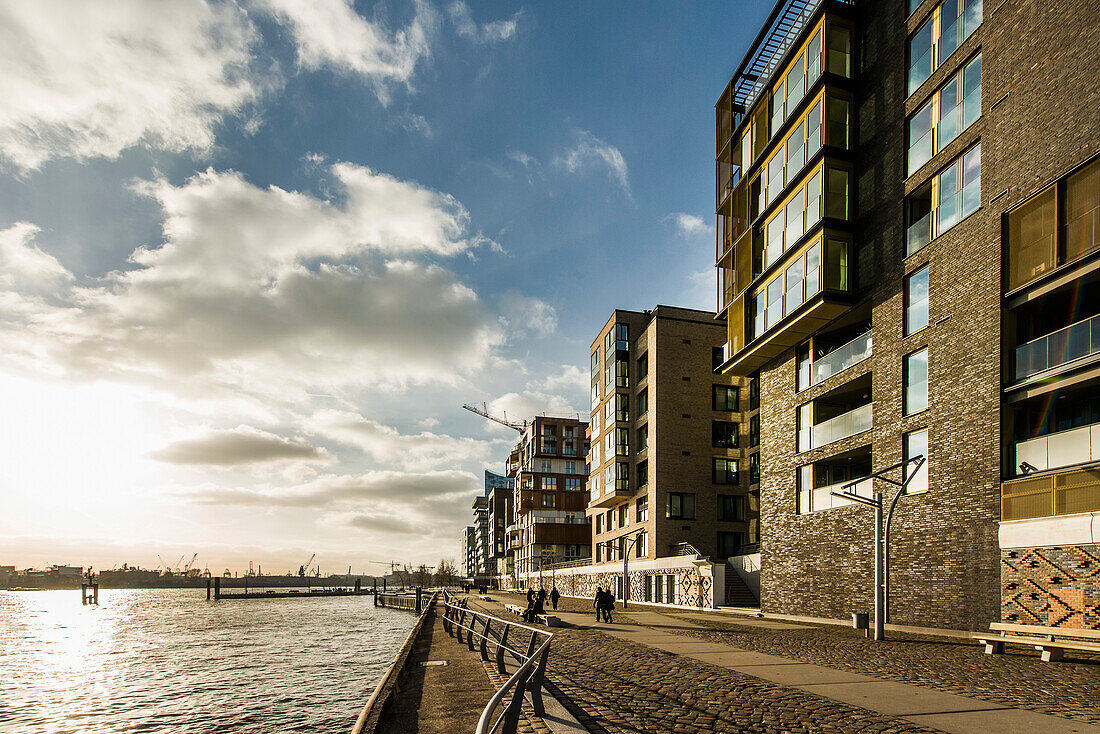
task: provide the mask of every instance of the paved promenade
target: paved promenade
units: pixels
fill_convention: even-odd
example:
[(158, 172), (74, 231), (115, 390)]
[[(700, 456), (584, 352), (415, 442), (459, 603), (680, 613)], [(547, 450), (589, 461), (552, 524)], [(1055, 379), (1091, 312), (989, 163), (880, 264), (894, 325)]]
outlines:
[[(616, 624), (596, 623), (588, 602), (563, 599), (558, 614), (572, 626), (557, 631), (551, 656), (550, 681), (575, 716), (593, 732), (734, 732), (738, 731), (979, 732), (1100, 733), (1100, 661), (1046, 665), (1034, 655), (1016, 653), (989, 659), (971, 642), (893, 633), (890, 641), (874, 644), (847, 630), (726, 615), (644, 607), (616, 611)], [(497, 594), (495, 601), (515, 603), (515, 595)], [(486, 608), (500, 614), (500, 604), (481, 602)]]

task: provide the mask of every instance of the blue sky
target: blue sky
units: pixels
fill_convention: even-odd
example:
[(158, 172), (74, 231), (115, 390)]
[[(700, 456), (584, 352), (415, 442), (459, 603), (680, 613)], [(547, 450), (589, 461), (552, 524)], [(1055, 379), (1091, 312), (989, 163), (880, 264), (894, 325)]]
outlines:
[(461, 410), (463, 401), (484, 401), (510, 413), (584, 411), (588, 343), (613, 309), (669, 304), (713, 308), (713, 104), (771, 6), (757, 2), (593, 3), (251, 1), (143, 3), (135, 1), (84, 6), (63, 2), (12, 3), (0, 8), (0, 407), (4, 414), (0, 462), (14, 469), (0, 476), (0, 561), (33, 566), (51, 562), (155, 565), (155, 556), (197, 552), (210, 567), (289, 566), (306, 550), (333, 570), (393, 557), (418, 562), (459, 555), (458, 535), (483, 468), (500, 469), (513, 435)]

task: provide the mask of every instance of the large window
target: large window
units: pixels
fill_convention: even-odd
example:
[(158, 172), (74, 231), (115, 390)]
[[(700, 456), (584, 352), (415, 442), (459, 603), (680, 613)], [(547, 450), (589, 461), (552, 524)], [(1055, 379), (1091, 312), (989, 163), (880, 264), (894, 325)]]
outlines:
[(624, 491), (629, 490), (629, 464), (625, 462), (616, 462), (614, 466), (615, 470), (615, 490), (620, 491)]
[(850, 102), (844, 98), (820, 95), (816, 102), (763, 166), (763, 174), (760, 179), (760, 191), (758, 201), (758, 212), (772, 203), (786, 186), (797, 179), (805, 166), (821, 148), (823, 143), (841, 149), (847, 149), (850, 141)]
[(615, 386), (619, 388), (625, 388), (629, 387), (629, 362), (625, 359), (617, 359), (615, 362)]
[(648, 424), (646, 424), (637, 429), (637, 450), (640, 452), (644, 450), (648, 447)]
[(983, 7), (982, 0), (945, 0), (933, 12), (909, 40), (908, 94), (914, 93), (931, 75), (973, 32), (982, 23)]
[(749, 480), (750, 484), (758, 484), (760, 480), (760, 455), (758, 452), (750, 455), (749, 458)]
[(950, 164), (926, 185), (916, 191), (908, 198), (909, 220), (906, 241), (907, 256), (915, 253), (936, 237), (947, 231), (980, 206), (981, 190), (981, 144), (972, 148)]
[(903, 400), (903, 415), (909, 415), (923, 410), (928, 407), (928, 347), (905, 356), (904, 373), (905, 386)]
[(615, 431), (615, 454), (618, 456), (629, 456), (630, 451), (629, 446), (629, 428), (617, 428)]
[(713, 385), (713, 409), (719, 411), (737, 411), (739, 408), (739, 388), (734, 386)]
[(952, 141), (981, 115), (981, 57), (980, 53), (933, 95), (926, 104), (910, 117), (908, 123), (909, 147), (907, 156), (908, 174), (912, 174)]
[(712, 421), (712, 447), (729, 449), (738, 447), (738, 440), (739, 424), (734, 422), (726, 421)]
[[(1100, 248), (1100, 159), (1059, 183), (1052, 186), (1011, 211), (1008, 216), (1008, 289), (1013, 290), (1029, 283), (1056, 268)], [(1059, 210), (1063, 224), (1059, 228)]]
[(713, 457), (713, 481), (715, 484), (728, 485), (734, 485), (739, 483), (738, 470), (738, 460), (719, 457)]
[(541, 490), (554, 490), (557, 488), (556, 483), (556, 478), (550, 477), (541, 477)]
[(648, 376), (648, 352), (644, 353), (636, 360), (637, 364), (637, 375), (638, 381)]
[[(928, 490), (928, 455), (929, 450), (928, 437), (928, 428), (905, 434), (903, 450), (905, 460), (907, 461), (918, 456), (925, 456), (925, 462), (907, 486), (907, 494), (923, 492)], [(907, 464), (905, 471), (907, 476), (912, 473), (913, 467)]]
[(695, 493), (669, 493), (665, 496), (667, 501), (666, 508), (666, 518), (675, 519), (695, 519)]
[[(772, 89), (770, 103), (767, 107), (767, 114), (771, 120), (754, 118), (752, 125), (748, 126), (740, 145), (741, 153), (739, 158), (743, 169), (747, 169), (754, 159), (756, 153), (767, 140), (767, 136), (753, 135), (753, 129), (763, 127), (774, 132), (780, 128), (789, 115), (793, 113), (807, 92), (820, 77), (824, 67), (830, 73), (848, 77), (851, 71), (851, 31), (847, 27), (836, 24), (831, 19), (814, 33), (804, 48), (794, 59)], [(763, 141), (752, 139), (763, 137)]]
[(648, 497), (644, 497), (636, 500), (636, 518), (637, 522), (642, 523), (648, 521)]
[(822, 268), (821, 243), (820, 238), (807, 247), (802, 255), (789, 264), (785, 270), (777, 273), (769, 283), (757, 291), (752, 304), (753, 312), (753, 338), (759, 336), (777, 324), (780, 320), (821, 291), (823, 285), (830, 290), (847, 291), (849, 287), (848, 276), (848, 245), (846, 241), (830, 237), (825, 239), (825, 262)]
[(725, 558), (738, 555), (744, 542), (744, 533), (740, 532), (735, 532), (721, 531), (717, 533), (717, 556), (721, 558)]
[(622, 393), (616, 393), (615, 398), (615, 420), (625, 422), (630, 420), (629, 415), (629, 395)]
[(565, 490), (570, 491), (575, 491), (580, 490), (581, 486), (581, 481), (579, 478), (571, 477), (565, 479)]
[(904, 331), (905, 337), (926, 327), (929, 322), (929, 267), (926, 266), (906, 277)]
[(637, 413), (639, 418), (647, 413), (648, 409), (648, 388), (641, 391), (637, 396)]
[(738, 495), (726, 495), (718, 494), (717, 520), (722, 521), (744, 521), (744, 496)]
[(755, 447), (760, 445), (760, 422), (759, 415), (752, 415), (749, 420), (749, 447)]
[(638, 463), (636, 468), (637, 478), (637, 486), (642, 487), (648, 485), (648, 461), (646, 460)]

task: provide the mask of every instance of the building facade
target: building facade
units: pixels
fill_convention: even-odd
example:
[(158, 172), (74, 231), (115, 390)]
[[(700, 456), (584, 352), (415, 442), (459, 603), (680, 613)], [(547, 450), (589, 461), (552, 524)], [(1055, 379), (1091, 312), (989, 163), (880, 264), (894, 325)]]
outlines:
[[(889, 622), (974, 630), (998, 620), (1080, 625), (1095, 622), (1099, 591), (1076, 562), (1096, 564), (1100, 503), (1100, 349), (1096, 277), (1100, 270), (1100, 85), (1096, 7), (1060, 0), (1037, 6), (1012, 1), (985, 8), (980, 0), (904, 0), (857, 2), (780, 0), (717, 103), (718, 308), (728, 327), (721, 372), (750, 380), (759, 403), (762, 611), (833, 618), (872, 608), (873, 511), (832, 492), (896, 491), (882, 480), (857, 481), (907, 460), (926, 459), (892, 471), (892, 480), (911, 479), (892, 524)], [(1051, 567), (1038, 593), (1026, 578), (1037, 566)]]
[(586, 423), (576, 418), (537, 416), (524, 426), (521, 437), (508, 458), (507, 475), (514, 483), (509, 521), (505, 529), (506, 563), (503, 573), (498, 575), (504, 588), (525, 588), (529, 576), (539, 574), (544, 567), (556, 563), (576, 561), (590, 556), (590, 533), (585, 508), (587, 504), (585, 464), (586, 445), (585, 441)]

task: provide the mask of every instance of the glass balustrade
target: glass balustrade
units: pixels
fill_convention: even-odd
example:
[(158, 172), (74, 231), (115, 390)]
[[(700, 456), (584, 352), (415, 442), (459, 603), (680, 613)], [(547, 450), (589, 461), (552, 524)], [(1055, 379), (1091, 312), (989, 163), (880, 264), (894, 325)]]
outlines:
[(1100, 423), (1075, 428), (1050, 434), (1016, 443), (1016, 464), (1026, 463), (1038, 470), (1053, 469), (1087, 463), (1100, 460)]
[[(844, 486), (850, 482), (842, 482), (826, 486), (816, 487), (810, 492), (808, 506), (804, 505), (804, 511), (812, 512), (841, 507), (854, 504), (854, 501), (833, 495), (832, 492), (844, 493)], [(867, 479), (846, 490), (868, 499), (872, 499), (873, 488), (871, 479)]]
[(1031, 376), (1076, 360), (1100, 353), (1100, 314), (1089, 319), (1076, 323), (1020, 346), (1016, 350), (1016, 380), (1022, 380)]
[(869, 403), (860, 407), (813, 426), (812, 431), (812, 446), (816, 448), (857, 434), (872, 428), (873, 405)]
[(799, 371), (799, 390), (816, 385), (836, 374), (869, 358), (872, 354), (872, 332), (868, 331), (842, 346), (835, 349)]

